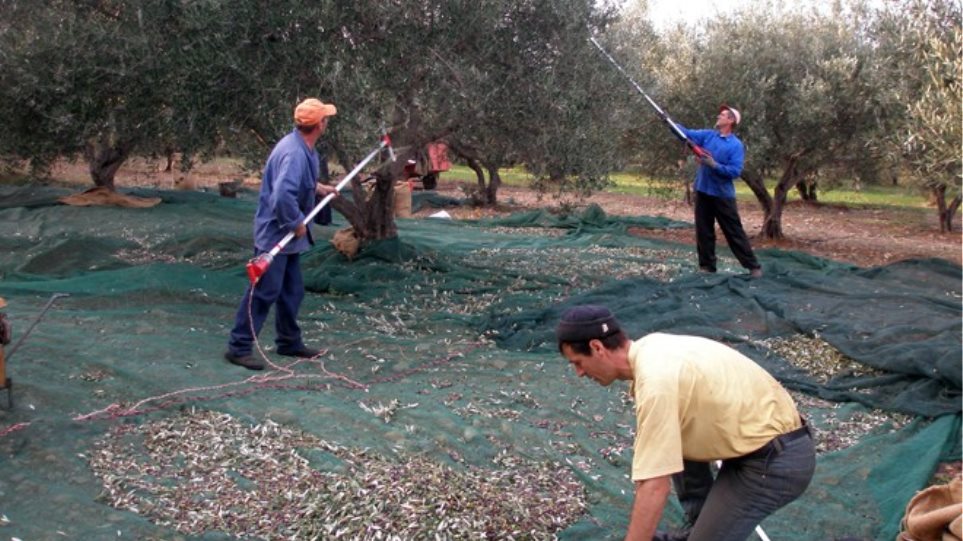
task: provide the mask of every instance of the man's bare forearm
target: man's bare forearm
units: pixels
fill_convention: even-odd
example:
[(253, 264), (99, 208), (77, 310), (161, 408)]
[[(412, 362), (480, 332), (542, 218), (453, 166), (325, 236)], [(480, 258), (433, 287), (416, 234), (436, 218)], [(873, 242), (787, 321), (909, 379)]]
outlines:
[(634, 499), (630, 522), (625, 541), (650, 541), (654, 535), (660, 519), (671, 488), (670, 476), (664, 476), (636, 482)]

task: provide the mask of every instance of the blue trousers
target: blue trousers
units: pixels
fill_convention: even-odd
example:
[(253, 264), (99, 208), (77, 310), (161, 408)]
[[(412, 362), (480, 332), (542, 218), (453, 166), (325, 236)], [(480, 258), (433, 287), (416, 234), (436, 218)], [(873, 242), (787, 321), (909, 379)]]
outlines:
[(301, 330), (297, 323), (297, 315), (304, 296), (304, 286), (299, 261), (299, 254), (278, 254), (254, 287), (248, 285), (237, 312), (234, 326), (230, 334), (228, 349), (234, 355), (251, 355), (254, 339), (264, 325), (271, 307), (275, 305), (275, 315), (276, 343), (278, 351), (296, 351), (304, 348), (301, 336)]

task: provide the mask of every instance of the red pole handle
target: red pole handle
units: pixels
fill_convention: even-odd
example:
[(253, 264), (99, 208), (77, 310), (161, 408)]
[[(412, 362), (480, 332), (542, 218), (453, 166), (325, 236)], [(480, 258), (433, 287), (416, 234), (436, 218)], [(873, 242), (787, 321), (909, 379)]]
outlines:
[(702, 158), (711, 157), (711, 154), (705, 149), (687, 140), (689, 146), (692, 151), (697, 157)]

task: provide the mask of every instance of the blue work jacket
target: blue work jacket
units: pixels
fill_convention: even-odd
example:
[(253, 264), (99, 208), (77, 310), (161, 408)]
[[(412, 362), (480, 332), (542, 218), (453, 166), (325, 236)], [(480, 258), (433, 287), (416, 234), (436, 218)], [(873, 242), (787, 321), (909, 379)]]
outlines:
[[(270, 154), (264, 169), (257, 210), (254, 221), (254, 233), (255, 247), (260, 251), (270, 251), (288, 233), (294, 231), (315, 205), (316, 185), (319, 173), (320, 159), (318, 152), (313, 148), (309, 148), (296, 129), (279, 141)], [(300, 253), (307, 250), (312, 242), (309, 230), (307, 235), (292, 240), (280, 253), (286, 254)]]
[(714, 169), (702, 164), (697, 171), (695, 185), (695, 190), (711, 196), (731, 199), (735, 199), (736, 195), (733, 180), (740, 176), (743, 168), (745, 153), (743, 144), (735, 134), (721, 136), (718, 131), (710, 129), (693, 130), (678, 125), (690, 140), (708, 151), (719, 166)]

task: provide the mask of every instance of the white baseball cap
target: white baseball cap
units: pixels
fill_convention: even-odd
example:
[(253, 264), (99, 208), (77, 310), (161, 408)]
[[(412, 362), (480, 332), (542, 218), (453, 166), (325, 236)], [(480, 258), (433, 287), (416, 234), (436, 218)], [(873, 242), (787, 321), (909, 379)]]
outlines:
[(741, 115), (738, 110), (727, 105), (724, 104), (720, 106), (720, 111), (729, 111), (733, 115), (734, 119), (736, 125), (740, 124), (741, 120)]

